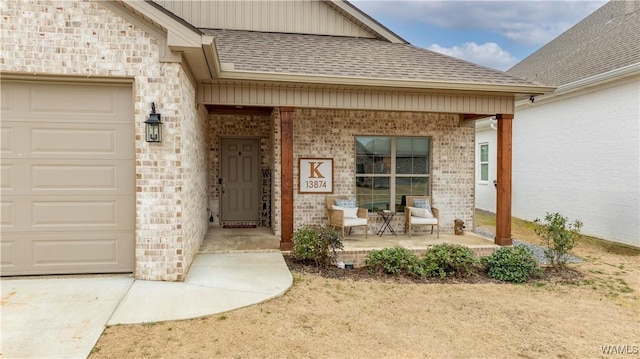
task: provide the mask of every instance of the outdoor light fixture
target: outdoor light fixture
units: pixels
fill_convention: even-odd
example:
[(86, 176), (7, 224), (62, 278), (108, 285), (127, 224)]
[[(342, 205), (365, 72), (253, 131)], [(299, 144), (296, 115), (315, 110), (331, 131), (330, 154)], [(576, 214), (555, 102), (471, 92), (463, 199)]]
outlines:
[(494, 117), (490, 119), (490, 128), (494, 130), (497, 130), (497, 125), (498, 121), (496, 117)]
[(531, 105), (533, 105), (535, 101), (535, 97), (532, 95), (529, 97), (529, 101)]
[(151, 103), (152, 110), (147, 121), (145, 121), (146, 127), (146, 142), (161, 142), (162, 138), (162, 127), (161, 116), (158, 112), (156, 114), (155, 103)]

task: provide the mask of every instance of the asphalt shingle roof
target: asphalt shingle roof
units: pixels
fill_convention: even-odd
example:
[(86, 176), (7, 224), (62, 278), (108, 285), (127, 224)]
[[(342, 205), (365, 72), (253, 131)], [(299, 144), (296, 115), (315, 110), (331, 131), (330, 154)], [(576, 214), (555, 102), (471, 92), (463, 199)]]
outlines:
[(610, 1), (577, 24), (507, 71), (510, 74), (532, 82), (556, 87), (640, 62), (640, 1)]
[(488, 68), (408, 44), (394, 43), (377, 39), (300, 34), (257, 32), (233, 30), (200, 29), (203, 33), (215, 36), (221, 63), (233, 63), (235, 70), (308, 75), (342, 76), (364, 78), (442, 82), (512, 85), (531, 85), (531, 83), (497, 70)]

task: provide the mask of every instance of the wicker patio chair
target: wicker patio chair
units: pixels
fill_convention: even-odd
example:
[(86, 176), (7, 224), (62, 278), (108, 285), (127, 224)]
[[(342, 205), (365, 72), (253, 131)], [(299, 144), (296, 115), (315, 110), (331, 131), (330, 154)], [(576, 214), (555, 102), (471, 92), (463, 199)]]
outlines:
[(412, 228), (416, 226), (431, 226), (431, 234), (433, 234), (433, 228), (436, 227), (437, 231), (437, 238), (439, 238), (439, 209), (429, 206), (434, 217), (430, 217), (420, 210), (415, 207), (415, 199), (424, 199), (428, 200), (430, 205), (432, 204), (430, 196), (406, 196), (405, 219), (405, 232), (411, 237)]
[(349, 228), (349, 235), (352, 228), (365, 226), (365, 239), (368, 235), (368, 210), (365, 208), (343, 208), (335, 205), (335, 201), (338, 199), (348, 199), (348, 196), (327, 196), (326, 201), (326, 206), (329, 223), (329, 226), (341, 229), (342, 237), (343, 239), (345, 235), (345, 228)]

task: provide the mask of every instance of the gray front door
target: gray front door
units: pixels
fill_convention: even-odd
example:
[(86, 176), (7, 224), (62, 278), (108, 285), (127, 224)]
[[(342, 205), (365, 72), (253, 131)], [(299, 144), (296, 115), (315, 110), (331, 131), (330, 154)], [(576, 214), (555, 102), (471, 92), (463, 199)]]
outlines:
[(221, 183), (221, 218), (223, 224), (257, 224), (259, 220), (260, 210), (260, 139), (242, 139), (228, 138), (221, 140)]

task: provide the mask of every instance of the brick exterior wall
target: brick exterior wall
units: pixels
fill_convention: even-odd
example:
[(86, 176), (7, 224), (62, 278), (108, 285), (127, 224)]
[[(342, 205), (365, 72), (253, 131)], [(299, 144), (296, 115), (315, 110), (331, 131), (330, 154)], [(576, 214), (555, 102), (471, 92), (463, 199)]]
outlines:
[[(0, 70), (4, 72), (44, 75), (66, 75), (68, 80), (94, 78), (96, 82), (114, 77), (131, 79), (133, 85), (136, 161), (136, 222), (135, 275), (137, 279), (174, 281), (183, 280), (207, 229), (206, 207), (217, 209), (218, 154), (216, 140), (225, 135), (260, 137), (263, 151), (261, 167), (271, 171), (271, 225), (276, 235), (280, 234), (280, 175), (280, 114), (276, 108), (270, 117), (208, 117), (204, 108), (195, 104), (195, 89), (181, 64), (159, 62), (159, 41), (103, 7), (98, 1), (5, 1), (0, 4), (2, 25)], [(432, 141), (432, 194), (434, 203), (440, 210), (443, 231), (452, 231), (455, 217), (473, 224), (473, 128), (459, 127), (457, 115), (425, 113), (297, 109), (294, 114), (294, 176), (298, 176), (297, 165), (299, 157), (334, 157), (335, 194), (355, 194), (354, 171), (354, 135), (429, 136)], [(326, 224), (325, 195), (297, 194), (297, 178), (294, 178), (294, 228), (311, 223)], [(145, 143), (144, 126), (153, 101), (164, 122), (162, 143)]]
[[(295, 109), (294, 117), (294, 229), (306, 224), (327, 224), (325, 194), (298, 194), (298, 159), (307, 157), (334, 158), (334, 194), (355, 196), (355, 136), (362, 135), (403, 136), (427, 136), (431, 138), (431, 186), (433, 205), (440, 209), (441, 230), (452, 232), (454, 219), (459, 218), (470, 224), (473, 223), (474, 191), (474, 128), (459, 126), (459, 116), (454, 114), (337, 110)], [(397, 231), (404, 232), (403, 216), (396, 216), (392, 225)], [(377, 216), (373, 216), (369, 231), (375, 231), (380, 224), (376, 222)]]
[[(29, 75), (67, 75), (68, 80), (94, 78), (96, 82), (113, 77), (133, 79), (134, 107), (136, 162), (136, 221), (135, 276), (139, 279), (176, 281), (183, 279), (206, 230), (206, 185), (206, 138), (197, 133), (204, 128), (206, 117), (202, 109), (197, 110), (195, 104), (195, 88), (188, 79), (181, 64), (159, 62), (159, 41), (95, 2), (85, 1), (2, 1), (0, 9), (3, 21), (0, 42), (2, 57), (0, 65), (1, 71)], [(163, 121), (163, 143), (145, 143), (144, 122), (148, 117), (151, 102), (155, 102)]]
[[(459, 126), (458, 116), (449, 114), (303, 109), (295, 109), (294, 117), (294, 229), (306, 224), (326, 224), (325, 194), (298, 194), (298, 159), (306, 157), (328, 157), (334, 159), (334, 194), (355, 194), (355, 135), (430, 136), (432, 143), (432, 193), (434, 205), (441, 210), (441, 230), (453, 232), (453, 220), (460, 217), (467, 223), (473, 223), (474, 164), (473, 160), (474, 138), (473, 128)], [(280, 234), (280, 150), (279, 111), (275, 109), (271, 118), (250, 116), (211, 115), (210, 133), (212, 140), (210, 163), (211, 168), (210, 185), (212, 190), (210, 201), (217, 206), (219, 201), (217, 185), (219, 167), (218, 136), (259, 136), (263, 143), (263, 153), (261, 166), (272, 169), (272, 224), (275, 234)], [(393, 227), (400, 232), (404, 231), (403, 216), (395, 216)], [(374, 214), (371, 219), (370, 232), (376, 231), (380, 224)], [(416, 227), (416, 231), (431, 230), (427, 227)]]
[(178, 153), (181, 157), (182, 194), (181, 198), (182, 212), (179, 218), (182, 223), (182, 241), (174, 244), (177, 258), (176, 269), (182, 268), (177, 279), (184, 280), (190, 265), (197, 252), (208, 229), (207, 202), (209, 168), (207, 163), (208, 157), (208, 115), (205, 106), (194, 106), (195, 90), (186, 74), (181, 72), (181, 83), (182, 95), (176, 100), (180, 100), (183, 113), (180, 123), (181, 148)]

